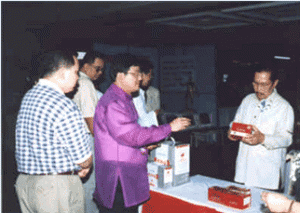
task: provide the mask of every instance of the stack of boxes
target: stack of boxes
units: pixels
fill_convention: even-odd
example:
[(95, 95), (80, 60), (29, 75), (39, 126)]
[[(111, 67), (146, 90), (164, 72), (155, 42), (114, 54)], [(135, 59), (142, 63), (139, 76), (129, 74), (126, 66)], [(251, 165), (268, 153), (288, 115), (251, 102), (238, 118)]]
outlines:
[(148, 172), (149, 182), (150, 186), (164, 188), (172, 186), (176, 186), (180, 185), (189, 181), (190, 165), (190, 144), (183, 144), (175, 142), (173, 138), (173, 140), (162, 142), (161, 146), (151, 151), (149, 158), (148, 167)]

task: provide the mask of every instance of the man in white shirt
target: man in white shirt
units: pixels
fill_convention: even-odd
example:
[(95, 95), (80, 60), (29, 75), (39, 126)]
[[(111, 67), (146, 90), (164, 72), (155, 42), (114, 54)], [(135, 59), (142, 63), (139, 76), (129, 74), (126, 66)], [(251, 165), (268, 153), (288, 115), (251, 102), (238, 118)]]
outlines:
[(137, 111), (139, 116), (138, 121), (138, 122), (141, 126), (148, 127), (154, 125), (158, 126), (157, 115), (159, 111), (159, 107), (157, 108), (156, 106), (156, 112), (155, 110), (151, 110), (148, 105), (148, 110), (147, 107), (146, 100), (147, 96), (145, 91), (146, 89), (146, 92), (149, 87), (151, 81), (152, 75), (151, 77), (153, 67), (152, 63), (148, 60), (144, 59), (139, 60), (141, 76), (140, 88), (137, 94), (134, 95), (133, 102)]
[[(252, 134), (247, 134), (240, 142), (239, 150), (236, 163), (235, 181), (250, 186), (274, 190), (279, 189), (280, 183), (283, 179), (285, 158), (287, 148), (292, 144), (292, 135), (294, 123), (294, 112), (290, 104), (284, 98), (279, 95), (275, 89), (278, 83), (278, 79), (275, 70), (265, 68), (255, 72), (254, 77), (253, 85), (255, 93), (249, 95), (244, 98), (235, 115), (234, 122), (249, 124), (253, 126)], [(228, 132), (228, 139), (236, 141), (230, 134), (231, 128)]]
[(140, 61), (140, 67), (142, 75), (142, 80), (140, 86), (140, 87), (144, 92), (144, 97), (146, 109), (147, 112), (155, 111), (157, 114), (160, 110), (160, 93), (158, 89), (152, 86), (150, 86), (152, 78), (153, 78), (152, 72), (154, 67), (150, 60), (143, 59), (141, 60)]
[[(93, 124), (95, 109), (99, 99), (99, 96), (95, 87), (92, 81), (97, 80), (103, 73), (105, 64), (104, 60), (105, 56), (94, 52), (88, 52), (80, 62), (80, 67), (78, 85), (79, 85), (78, 90), (74, 96), (73, 100), (79, 108), (86, 122), (85, 121), (87, 131), (90, 133), (90, 142), (93, 149), (93, 157), (94, 155), (94, 137)], [(93, 200), (93, 195), (95, 188), (95, 175), (94, 168), (92, 168), (90, 174), (87, 178), (83, 180), (84, 184), (83, 185), (85, 191), (86, 207), (86, 213), (92, 213), (99, 211), (96, 204)]]

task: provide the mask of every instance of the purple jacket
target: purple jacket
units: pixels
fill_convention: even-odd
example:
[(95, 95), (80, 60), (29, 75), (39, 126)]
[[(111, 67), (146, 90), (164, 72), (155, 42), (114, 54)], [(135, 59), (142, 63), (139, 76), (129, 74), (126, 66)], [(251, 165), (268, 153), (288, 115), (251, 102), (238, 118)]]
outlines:
[(137, 123), (138, 115), (132, 101), (132, 97), (114, 84), (113, 83), (99, 101), (96, 108), (94, 119), (95, 151), (95, 161), (96, 187), (94, 197), (102, 205), (112, 209), (118, 179), (119, 177), (122, 187), (125, 206), (128, 207), (136, 205), (149, 199), (149, 186), (147, 174), (147, 154), (142, 154), (140, 148), (148, 144), (159, 141), (167, 137), (171, 132), (171, 128), (169, 124), (162, 125), (158, 127), (154, 126), (148, 128), (142, 127)]

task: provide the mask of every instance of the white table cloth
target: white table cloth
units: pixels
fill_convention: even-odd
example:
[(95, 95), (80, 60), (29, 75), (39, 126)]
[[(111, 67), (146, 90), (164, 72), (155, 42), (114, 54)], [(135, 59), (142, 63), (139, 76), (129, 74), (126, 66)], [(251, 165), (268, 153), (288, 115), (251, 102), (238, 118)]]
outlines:
[[(253, 187), (246, 187), (243, 185), (227, 181), (204, 176), (200, 175), (196, 175), (191, 177), (190, 178), (190, 182), (184, 184), (179, 186), (164, 189), (160, 188), (149, 188), (153, 191), (177, 198), (190, 203), (193, 204), (204, 206), (216, 209), (218, 211), (226, 213), (242, 212), (249, 213), (257, 213), (261, 212), (261, 205), (264, 203), (261, 199), (261, 192), (265, 190)], [(251, 207), (245, 210), (237, 210), (230, 208), (224, 206), (213, 202), (208, 201), (208, 188), (214, 186), (226, 187), (231, 185), (251, 189), (252, 200), (251, 203)]]

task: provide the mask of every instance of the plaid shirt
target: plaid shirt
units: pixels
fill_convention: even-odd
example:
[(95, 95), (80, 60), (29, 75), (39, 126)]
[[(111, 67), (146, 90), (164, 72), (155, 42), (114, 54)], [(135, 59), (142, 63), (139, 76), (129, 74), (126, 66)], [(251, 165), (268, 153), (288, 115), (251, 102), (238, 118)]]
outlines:
[(16, 124), (16, 158), (18, 171), (29, 174), (54, 174), (81, 169), (77, 164), (86, 161), (91, 155), (91, 148), (89, 144), (89, 137), (84, 125), (84, 121), (78, 108), (74, 102), (64, 95), (62, 91), (54, 84), (46, 80), (40, 80), (39, 84), (26, 93), (22, 101)]

